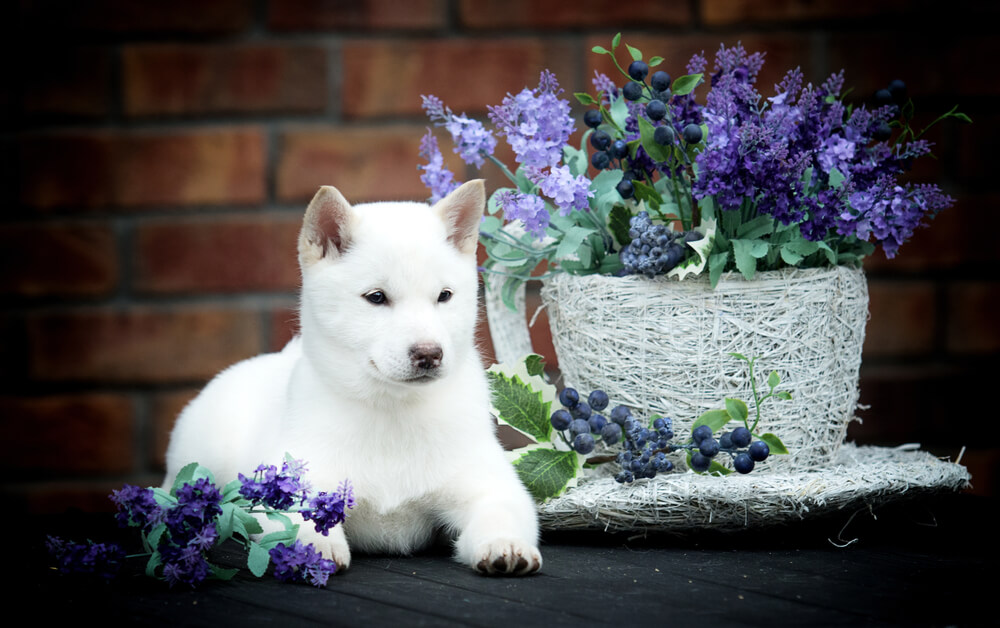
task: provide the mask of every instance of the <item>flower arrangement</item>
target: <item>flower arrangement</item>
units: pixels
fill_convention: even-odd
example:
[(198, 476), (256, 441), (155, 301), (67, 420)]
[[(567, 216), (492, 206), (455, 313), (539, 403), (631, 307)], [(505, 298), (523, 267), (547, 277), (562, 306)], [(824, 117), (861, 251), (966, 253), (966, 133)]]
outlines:
[[(271, 565), (275, 578), (287, 582), (306, 582), (321, 588), (338, 568), (333, 561), (323, 558), (313, 546), (296, 539), (298, 528), (286, 514), (294, 512), (313, 523), (317, 532), (327, 536), (330, 529), (344, 521), (348, 510), (354, 506), (353, 488), (346, 480), (336, 491), (314, 493), (304, 480), (305, 464), (286, 455), (282, 466), (260, 465), (250, 477), (241, 474), (220, 490), (209, 470), (193, 462), (180, 471), (170, 491), (127, 485), (111, 494), (117, 509), (116, 519), (120, 525), (139, 529), (145, 553), (129, 556), (121, 546), (111, 543), (78, 543), (50, 536), (46, 546), (60, 572), (95, 575), (108, 579), (116, 577), (127, 558), (146, 558), (146, 574), (166, 581), (170, 586), (181, 585), (195, 587), (209, 578), (228, 580), (238, 573), (238, 569), (226, 569), (210, 562), (209, 551), (233, 538), (247, 549), (247, 567), (257, 577), (263, 576)], [(255, 515), (262, 515), (283, 525), (283, 529), (251, 541), (251, 535), (261, 535), (263, 530)]]
[[(423, 96), (423, 108), (431, 121), (447, 130), (462, 161), (479, 168), (488, 160), (500, 167), (512, 184), (491, 195), (480, 236), (489, 257), (482, 270), (505, 275), (504, 299), (510, 306), (514, 289), (524, 281), (554, 273), (685, 276), (707, 273), (713, 288), (724, 271), (737, 271), (750, 280), (757, 271), (858, 263), (878, 246), (891, 258), (919, 225), (954, 203), (938, 186), (900, 181), (916, 159), (930, 154), (931, 144), (921, 137), (928, 127), (945, 118), (971, 121), (954, 107), (920, 132), (911, 127), (914, 109), (900, 80), (879, 91), (870, 107), (846, 105), (842, 70), (819, 85), (806, 84), (799, 68), (789, 71), (769, 99), (760, 95), (755, 82), (764, 62), (763, 53), (749, 53), (739, 44), (718, 50), (711, 75), (704, 55), (695, 55), (679, 78), (651, 69), (664, 63), (660, 56), (645, 60), (641, 51), (625, 44), (632, 61), (626, 70), (616, 58), (622, 38), (617, 34), (609, 50), (598, 45), (593, 52), (610, 56), (625, 79), (621, 86), (606, 75), (594, 73), (595, 94), (578, 93), (575, 98), (588, 109), (582, 119), (586, 126), (579, 149), (568, 142), (576, 127), (555, 75), (543, 70), (537, 89), (525, 89), (488, 108), (494, 132), (475, 119), (456, 114), (435, 96)], [(429, 129), (420, 146), (422, 179), (435, 201), (459, 185), (447, 169), (433, 132)], [(508, 141), (519, 167), (513, 172), (494, 155), (498, 135)], [(702, 83), (710, 87), (703, 103), (694, 92)]]

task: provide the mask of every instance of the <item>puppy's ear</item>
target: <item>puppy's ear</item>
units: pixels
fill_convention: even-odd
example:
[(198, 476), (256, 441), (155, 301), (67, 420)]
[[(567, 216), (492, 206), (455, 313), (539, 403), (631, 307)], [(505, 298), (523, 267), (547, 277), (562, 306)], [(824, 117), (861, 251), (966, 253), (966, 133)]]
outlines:
[(462, 253), (472, 255), (476, 253), (480, 225), (486, 204), (484, 183), (482, 179), (468, 181), (434, 205), (433, 209), (446, 225), (449, 241)]
[(354, 217), (354, 213), (349, 203), (337, 189), (331, 186), (321, 186), (307, 208), (298, 242), (299, 265), (303, 268), (317, 262), (325, 256), (338, 257), (350, 246), (350, 232)]

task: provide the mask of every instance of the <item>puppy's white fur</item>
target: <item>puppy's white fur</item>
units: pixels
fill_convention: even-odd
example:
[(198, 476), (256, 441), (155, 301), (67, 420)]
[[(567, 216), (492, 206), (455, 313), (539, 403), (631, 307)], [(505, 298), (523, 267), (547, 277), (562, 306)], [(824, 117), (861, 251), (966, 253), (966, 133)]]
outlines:
[(353, 484), (357, 503), (344, 524), (321, 537), (307, 521), (300, 526), (299, 537), (345, 568), (350, 562), (350, 548), (367, 552), (408, 553), (430, 544), (439, 530), (452, 534), (456, 560), (486, 573), (526, 574), (541, 568), (536, 510), (496, 438), (487, 382), (474, 341), (478, 289), (475, 254), (478, 226), (486, 198), (481, 180), (465, 184), (432, 207), (418, 203), (375, 203), (352, 207), (334, 187), (322, 187), (307, 209), (298, 248), (302, 276), (301, 333), (280, 352), (243, 361), (218, 375), (179, 416), (167, 453), (167, 487), (185, 464), (198, 461), (224, 483), (263, 464), (280, 464), (285, 452), (308, 463), (308, 479), (316, 490), (333, 490), (346, 478)]

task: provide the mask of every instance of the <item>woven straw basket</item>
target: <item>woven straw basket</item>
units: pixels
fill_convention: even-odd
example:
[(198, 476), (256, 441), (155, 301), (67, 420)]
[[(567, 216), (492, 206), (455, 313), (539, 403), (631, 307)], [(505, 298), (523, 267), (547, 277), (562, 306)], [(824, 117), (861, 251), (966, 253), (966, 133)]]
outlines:
[[(747, 401), (753, 420), (753, 399), (747, 364), (729, 355), (730, 351), (756, 358), (758, 390), (766, 390), (767, 375), (774, 369), (781, 377), (780, 389), (792, 392), (793, 400), (770, 399), (764, 403), (758, 433), (773, 432), (781, 438), (791, 454), (771, 457), (754, 473), (802, 471), (827, 467), (835, 458), (857, 409), (859, 369), (868, 313), (867, 283), (862, 269), (839, 267), (816, 269), (790, 269), (760, 273), (751, 282), (734, 273), (724, 275), (713, 290), (705, 278), (678, 280), (663, 278), (556, 275), (542, 283), (541, 298), (549, 317), (553, 341), (564, 383), (586, 393), (597, 388), (606, 391), (613, 402), (627, 404), (640, 418), (656, 414), (672, 417), (677, 435), (688, 434), (693, 421), (707, 410), (722, 408), (726, 397)], [(499, 301), (499, 284), (492, 284), (487, 291), (487, 308), (494, 347), (499, 362), (515, 361), (532, 351), (524, 310), (523, 287), (516, 300), (521, 312), (512, 312)]]

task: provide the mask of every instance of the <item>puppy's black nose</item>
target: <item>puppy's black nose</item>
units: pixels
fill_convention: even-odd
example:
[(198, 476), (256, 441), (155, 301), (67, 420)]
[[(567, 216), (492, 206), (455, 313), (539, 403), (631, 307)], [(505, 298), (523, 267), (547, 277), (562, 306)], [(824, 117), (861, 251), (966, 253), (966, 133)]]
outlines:
[(443, 356), (443, 350), (438, 344), (416, 344), (410, 348), (410, 356), (412, 367), (422, 370), (428, 371), (440, 367)]

